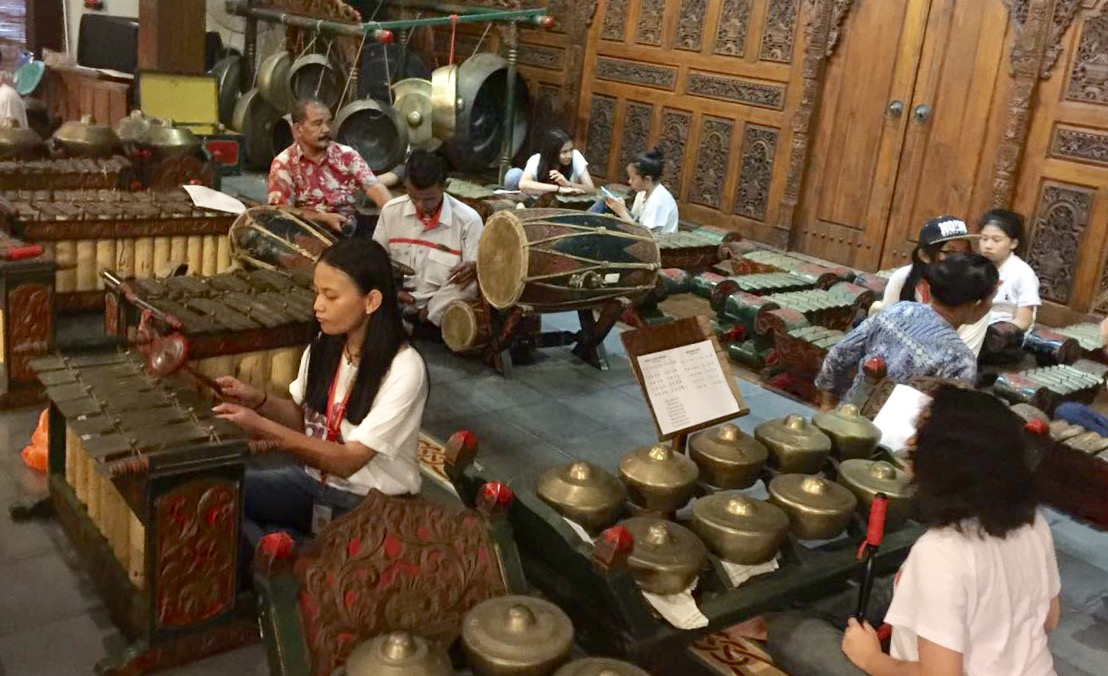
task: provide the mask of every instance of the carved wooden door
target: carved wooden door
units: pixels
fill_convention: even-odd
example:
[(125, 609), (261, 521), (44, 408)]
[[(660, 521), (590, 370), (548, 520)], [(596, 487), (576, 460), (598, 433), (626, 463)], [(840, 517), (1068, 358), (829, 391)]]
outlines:
[(798, 230), (792, 246), (805, 253), (862, 269), (873, 269), (879, 262), (907, 125), (911, 117), (910, 106), (931, 0), (859, 0), (846, 19), (840, 44), (828, 64), (804, 188)]
[(1008, 94), (1009, 11), (1001, 0), (958, 2), (951, 0), (859, 0), (846, 20), (840, 45), (828, 65), (794, 247), (808, 254), (864, 269), (890, 268), (907, 263), (920, 226), (935, 215), (952, 214), (972, 221), (989, 205), (993, 164), (1003, 127), (1003, 103)]

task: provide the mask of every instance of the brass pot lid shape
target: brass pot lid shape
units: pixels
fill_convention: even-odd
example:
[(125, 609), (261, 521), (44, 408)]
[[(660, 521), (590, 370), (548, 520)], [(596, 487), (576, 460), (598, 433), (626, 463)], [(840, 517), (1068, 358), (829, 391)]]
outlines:
[(875, 447), (881, 437), (881, 430), (861, 414), (858, 408), (851, 404), (846, 404), (837, 409), (817, 414), (812, 419), (812, 423), (820, 430), (833, 439), (849, 439), (869, 442)]
[(119, 138), (111, 128), (105, 125), (96, 124), (91, 115), (85, 115), (78, 121), (67, 121), (54, 133), (53, 138), (68, 151), (79, 155), (91, 157), (108, 157), (114, 154), (120, 146)]
[(170, 119), (151, 123), (147, 130), (139, 139), (140, 145), (147, 147), (164, 156), (184, 155), (197, 151), (201, 145), (201, 141), (192, 131), (185, 127), (176, 126)]
[(590, 657), (576, 660), (562, 667), (555, 672), (553, 676), (651, 676), (648, 672), (628, 662), (607, 658)]
[(891, 501), (909, 499), (911, 495), (910, 479), (907, 473), (886, 461), (873, 461), (861, 459), (850, 459), (842, 462), (839, 467), (839, 482), (854, 490), (855, 494), (861, 493), (869, 496), (870, 501), (877, 493), (883, 493)]
[(408, 78), (393, 84), (393, 107), (401, 123), (407, 127), (409, 144), (414, 149), (428, 149), (434, 145), (432, 98), (432, 83), (428, 80), (417, 78)]
[(143, 114), (141, 110), (136, 109), (131, 111), (129, 115), (119, 120), (116, 125), (115, 130), (117, 135), (121, 142), (125, 143), (137, 143), (150, 128), (154, 120)]
[(790, 523), (787, 514), (776, 506), (740, 495), (715, 494), (698, 500), (693, 509), (693, 529), (709, 547), (724, 559), (746, 565), (763, 563), (773, 558), (786, 538)]
[(632, 553), (628, 560), (629, 569), (643, 590), (658, 594), (671, 594), (683, 591), (691, 585), (707, 561), (705, 546), (692, 531), (675, 523), (651, 517), (633, 517), (621, 523), (632, 536), (634, 543)]
[(588, 462), (580, 461), (546, 470), (537, 481), (536, 494), (560, 513), (591, 531), (599, 531), (613, 524), (618, 517), (626, 499), (625, 485), (609, 472)]
[[(534, 665), (559, 664), (569, 656), (572, 646), (574, 631), (569, 617), (553, 603), (529, 596), (503, 596), (489, 599), (472, 608), (465, 616), (462, 631), (463, 644), (476, 672), (511, 673)], [(476, 662), (490, 668), (480, 669)]]
[(821, 477), (799, 474), (783, 474), (774, 478), (769, 484), (769, 492), (776, 500), (788, 507), (793, 507), (805, 513), (828, 515), (850, 513), (855, 507), (858, 499), (846, 488)]
[(692, 435), (689, 441), (690, 454), (704, 470), (702, 461), (722, 467), (737, 467), (762, 466), (768, 457), (768, 451), (762, 443), (744, 433), (735, 425), (728, 423)]
[(32, 129), (20, 125), (18, 121), (13, 118), (0, 119), (0, 159), (34, 159), (45, 154), (45, 147), (43, 139)]
[(671, 488), (694, 484), (699, 475), (699, 470), (695, 463), (685, 456), (674, 452), (669, 446), (662, 443), (629, 451), (620, 461), (620, 473), (627, 479), (644, 485)]
[(345, 676), (452, 676), (454, 672), (450, 659), (444, 651), (432, 645), (424, 638), (400, 630), (378, 636), (359, 645), (350, 655), (345, 664)]
[(832, 443), (829, 437), (800, 415), (792, 414), (785, 418), (762, 423), (755, 428), (755, 438), (764, 444), (770, 452), (776, 466), (787, 472), (813, 473), (817, 472), (832, 449)]

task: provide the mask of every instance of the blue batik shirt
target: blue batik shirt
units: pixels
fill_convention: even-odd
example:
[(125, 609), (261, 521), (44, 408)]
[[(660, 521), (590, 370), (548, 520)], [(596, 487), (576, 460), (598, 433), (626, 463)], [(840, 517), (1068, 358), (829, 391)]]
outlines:
[[(919, 376), (974, 380), (977, 372), (976, 358), (959, 336), (954, 328), (928, 305), (912, 302), (899, 302), (863, 322), (829, 350), (815, 384), (819, 389), (833, 393), (840, 400), (849, 400), (865, 378), (861, 364), (872, 358), (884, 359), (888, 378), (900, 382)], [(850, 379), (854, 367), (858, 370), (851, 383)]]

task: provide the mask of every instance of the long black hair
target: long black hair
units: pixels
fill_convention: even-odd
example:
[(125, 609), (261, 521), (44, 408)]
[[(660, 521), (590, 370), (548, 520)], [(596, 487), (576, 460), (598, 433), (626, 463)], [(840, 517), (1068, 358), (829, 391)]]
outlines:
[[(353, 424), (359, 424), (369, 411), (395, 356), (406, 341), (400, 314), (389, 255), (383, 246), (372, 240), (361, 238), (349, 238), (340, 241), (325, 251), (319, 261), (344, 273), (352, 279), (362, 294), (379, 291), (382, 297), (381, 304), (369, 319), (361, 352), (361, 358), (347, 404), (345, 418)], [(331, 383), (339, 365), (346, 339), (345, 335), (331, 336), (322, 333), (316, 324), (317, 336), (312, 343), (308, 370), (305, 403), (317, 412), (325, 412)]]
[(951, 526), (963, 531), (967, 521), (975, 520), (982, 530), (990, 536), (1003, 538), (1010, 532), (1034, 522), (1037, 503), (1032, 473), (1026, 459), (1026, 438), (1023, 421), (997, 398), (985, 393), (946, 385), (934, 394), (929, 418), (918, 430), (916, 447), (911, 453), (915, 491), (914, 503), (917, 514), (927, 525), (939, 527)]
[(991, 225), (998, 228), (1010, 238), (1018, 242), (1017, 248), (1012, 252), (1021, 257), (1026, 250), (1027, 244), (1025, 236), (1025, 221), (1022, 215), (1012, 211), (1003, 209), (994, 209), (985, 213), (981, 218), (978, 225), (978, 233), (986, 226)]
[[(901, 290), (899, 301), (916, 301), (915, 291), (918, 285), (924, 278), (925, 272), (929, 264), (936, 261), (946, 242), (944, 241), (925, 246), (917, 245), (911, 255), (912, 266)], [(924, 253), (927, 257), (926, 261), (923, 257)]]
[(559, 128), (553, 128), (547, 132), (544, 137), (536, 175), (534, 179), (539, 182), (548, 182), (550, 171), (555, 170), (559, 171), (568, 179), (572, 180), (572, 157), (569, 165), (563, 165), (560, 160), (561, 149), (566, 143), (573, 141), (566, 132)]

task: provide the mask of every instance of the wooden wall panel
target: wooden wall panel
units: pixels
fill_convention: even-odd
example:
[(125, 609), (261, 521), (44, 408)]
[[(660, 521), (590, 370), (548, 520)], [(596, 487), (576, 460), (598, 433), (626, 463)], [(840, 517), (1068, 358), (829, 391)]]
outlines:
[(625, 164), (640, 151), (661, 143), (666, 151), (666, 171), (662, 181), (678, 199), (682, 219), (731, 228), (761, 241), (783, 247), (788, 242), (788, 226), (779, 224), (780, 198), (784, 191), (793, 131), (790, 122), (799, 102), (805, 14), (801, 0), (600, 0), (588, 39), (577, 136), (595, 175), (609, 181), (626, 181)]
[(1039, 314), (1039, 320), (1059, 325), (1083, 318), (1087, 312), (1108, 313), (1108, 103), (1108, 0), (1056, 0), (1056, 25), (1067, 29), (1048, 45), (1030, 127), (1026, 151), (1021, 163), (1014, 203), (1016, 210), (1027, 215), (1030, 232), (1027, 259), (1039, 274), (1044, 305)]

